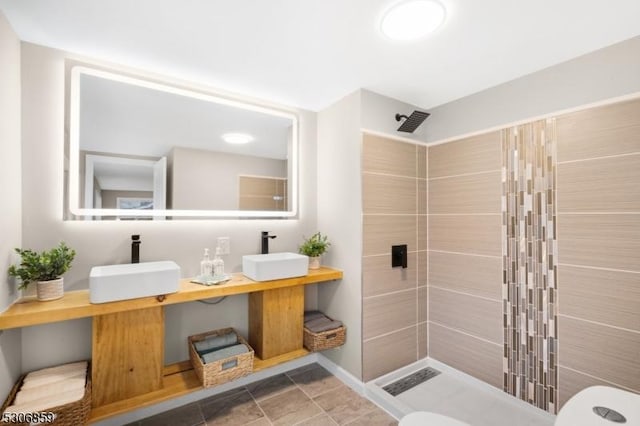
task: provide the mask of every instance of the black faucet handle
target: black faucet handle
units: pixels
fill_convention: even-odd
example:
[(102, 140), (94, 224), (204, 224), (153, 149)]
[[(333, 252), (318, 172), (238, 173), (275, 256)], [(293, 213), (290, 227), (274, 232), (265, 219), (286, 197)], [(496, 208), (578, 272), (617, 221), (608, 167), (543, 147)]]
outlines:
[(262, 231), (261, 234), (261, 254), (268, 254), (269, 252), (269, 239), (273, 239), (277, 237), (274, 235), (269, 235), (269, 231)]
[(138, 234), (133, 234), (135, 235), (131, 235), (132, 242), (133, 241), (139, 241), (140, 239), (140, 235)]

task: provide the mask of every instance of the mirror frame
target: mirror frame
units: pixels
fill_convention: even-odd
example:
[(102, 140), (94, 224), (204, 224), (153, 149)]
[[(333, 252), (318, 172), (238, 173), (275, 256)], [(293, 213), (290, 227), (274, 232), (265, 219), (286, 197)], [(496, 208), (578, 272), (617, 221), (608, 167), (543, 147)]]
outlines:
[[(68, 195), (69, 211), (75, 216), (72, 220), (81, 220), (89, 216), (166, 217), (195, 218), (264, 218), (285, 219), (297, 217), (298, 208), (298, 173), (299, 127), (298, 116), (291, 112), (266, 107), (216, 95), (212, 93), (195, 91), (158, 81), (145, 80), (140, 77), (134, 77), (110, 71), (105, 71), (82, 65), (73, 65), (70, 70), (69, 99), (69, 174)], [(93, 209), (83, 208), (80, 205), (80, 140), (79, 128), (80, 122), (80, 78), (82, 74), (93, 76), (184, 96), (284, 118), (292, 119), (292, 157), (287, 160), (291, 162), (290, 168), (292, 176), (290, 176), (291, 195), (289, 211), (235, 210), (185, 210), (167, 209), (159, 210)]]

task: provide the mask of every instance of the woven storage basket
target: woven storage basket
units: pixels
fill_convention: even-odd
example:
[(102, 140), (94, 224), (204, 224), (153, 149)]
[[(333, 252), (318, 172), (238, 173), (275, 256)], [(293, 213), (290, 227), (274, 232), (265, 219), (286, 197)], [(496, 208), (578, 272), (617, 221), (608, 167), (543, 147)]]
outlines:
[[(209, 387), (228, 382), (247, 375), (253, 372), (253, 364), (254, 352), (245, 339), (232, 328), (227, 328), (190, 336), (188, 338), (189, 350), (191, 363), (197, 375), (204, 387)], [(238, 343), (244, 344), (248, 347), (249, 352), (237, 355), (206, 364), (203, 363), (201, 358), (194, 346), (194, 343), (203, 340), (207, 338), (226, 334), (231, 332), (235, 333), (238, 338)], [(233, 360), (237, 360), (237, 366), (223, 370), (222, 365)]]
[(346, 328), (342, 326), (335, 329), (317, 333), (311, 332), (308, 328), (304, 327), (304, 345), (310, 352), (316, 352), (340, 346), (344, 344), (346, 339)]
[[(46, 409), (42, 412), (52, 412), (56, 416), (54, 422), (50, 423), (42, 423), (42, 424), (58, 426), (78, 426), (88, 424), (91, 408), (91, 366), (89, 362), (88, 364), (84, 395), (82, 399), (63, 405)], [(21, 386), (26, 375), (23, 375), (15, 384), (4, 403), (0, 412), (3, 413), (13, 402)], [(20, 423), (11, 422), (12, 425), (29, 426), (30, 422)]]

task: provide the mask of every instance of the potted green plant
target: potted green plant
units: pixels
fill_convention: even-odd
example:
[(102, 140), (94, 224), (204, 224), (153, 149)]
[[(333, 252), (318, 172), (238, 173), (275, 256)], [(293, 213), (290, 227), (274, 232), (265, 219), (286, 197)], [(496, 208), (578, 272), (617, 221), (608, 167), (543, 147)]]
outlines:
[(71, 249), (62, 241), (58, 246), (50, 250), (39, 253), (29, 249), (22, 249), (16, 248), (15, 250), (21, 257), (21, 261), (19, 265), (11, 265), (9, 269), (9, 275), (17, 277), (20, 279), (19, 289), (26, 289), (31, 282), (37, 282), (37, 298), (41, 301), (53, 300), (61, 298), (64, 293), (63, 280), (62, 275), (68, 271), (75, 256), (75, 250)]
[(331, 244), (328, 240), (328, 236), (324, 236), (319, 232), (304, 240), (303, 244), (299, 248), (299, 252), (309, 257), (309, 269), (318, 269), (320, 266), (320, 258), (328, 249)]

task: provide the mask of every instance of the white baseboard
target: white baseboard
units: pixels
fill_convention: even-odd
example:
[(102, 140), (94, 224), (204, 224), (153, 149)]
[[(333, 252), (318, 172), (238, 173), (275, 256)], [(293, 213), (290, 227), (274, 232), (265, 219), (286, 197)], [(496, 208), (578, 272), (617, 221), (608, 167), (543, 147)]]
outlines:
[(323, 367), (356, 392), (360, 395), (365, 395), (365, 387), (364, 383), (345, 369), (338, 365), (322, 354), (318, 353), (318, 358), (317, 362)]
[(387, 402), (378, 398), (372, 398), (371, 393), (366, 384), (361, 381), (349, 372), (326, 357), (322, 354), (318, 354), (318, 363), (330, 372), (340, 380), (360, 395), (368, 399), (397, 420), (403, 416), (399, 416), (393, 405), (388, 404)]

